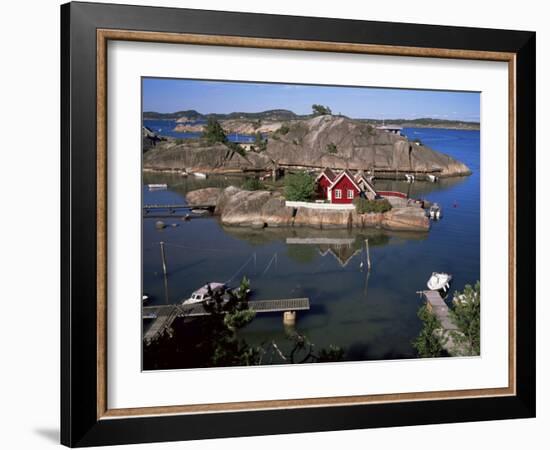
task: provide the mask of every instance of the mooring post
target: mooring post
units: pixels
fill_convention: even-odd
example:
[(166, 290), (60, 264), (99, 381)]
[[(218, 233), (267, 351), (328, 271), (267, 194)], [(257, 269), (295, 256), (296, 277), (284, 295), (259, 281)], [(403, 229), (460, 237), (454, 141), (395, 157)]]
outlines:
[(296, 322), (296, 311), (285, 311), (283, 314), (283, 321), (284, 325), (289, 326), (294, 326)]
[(162, 260), (163, 271), (165, 278), (167, 275), (167, 270), (165, 252), (164, 247), (164, 243), (162, 240), (160, 243), (161, 256)]
[(371, 263), (369, 247), (368, 239), (365, 239), (366, 252), (367, 256), (367, 267), (370, 272), (371, 267)]

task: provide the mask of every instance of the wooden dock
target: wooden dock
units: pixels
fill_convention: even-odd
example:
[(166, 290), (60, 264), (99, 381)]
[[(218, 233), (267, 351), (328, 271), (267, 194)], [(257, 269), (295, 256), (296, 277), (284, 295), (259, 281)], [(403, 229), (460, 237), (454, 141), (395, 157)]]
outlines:
[(215, 208), (215, 205), (210, 204), (204, 205), (177, 204), (147, 204), (142, 206), (145, 211), (152, 210), (164, 210), (164, 209), (168, 210), (189, 209), (206, 209), (210, 210)]
[(452, 338), (452, 332), (459, 332), (457, 326), (452, 321), (450, 317), (450, 310), (438, 291), (420, 291), (420, 294), (425, 298), (428, 311), (434, 314), (442, 326), (438, 334), (439, 335), (442, 347), (452, 356), (456, 356), (460, 354), (460, 350)]
[[(199, 304), (183, 305), (168, 305), (150, 306), (142, 307), (142, 319), (154, 320), (153, 322), (143, 337), (144, 343), (149, 344), (155, 341), (165, 334), (171, 334), (172, 330), (171, 326), (177, 317), (185, 317), (194, 318), (211, 314), (205, 310), (203, 305)], [(257, 313), (271, 313), (280, 312), (284, 313), (309, 310), (310, 306), (309, 298), (290, 298), (288, 299), (262, 300), (248, 302), (249, 308)]]

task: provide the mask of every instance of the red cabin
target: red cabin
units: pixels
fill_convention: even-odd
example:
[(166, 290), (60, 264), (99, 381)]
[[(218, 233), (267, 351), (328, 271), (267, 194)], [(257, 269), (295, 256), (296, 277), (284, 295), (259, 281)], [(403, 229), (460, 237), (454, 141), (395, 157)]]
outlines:
[(328, 189), (327, 199), (332, 203), (342, 204), (343, 203), (351, 203), (355, 197), (359, 195), (362, 191), (352, 175), (348, 170), (343, 170), (334, 180)]
[(327, 200), (332, 203), (343, 204), (352, 203), (355, 198), (361, 195), (372, 199), (377, 197), (377, 193), (374, 188), (365, 175), (361, 171), (355, 176), (347, 169), (341, 172), (337, 176), (331, 169), (327, 168), (319, 174), (316, 180), (317, 184), (317, 192), (319, 197)]
[(328, 189), (336, 177), (333, 171), (329, 168), (325, 168), (319, 175), (316, 180), (317, 184), (317, 193), (320, 198), (326, 199), (328, 194)]

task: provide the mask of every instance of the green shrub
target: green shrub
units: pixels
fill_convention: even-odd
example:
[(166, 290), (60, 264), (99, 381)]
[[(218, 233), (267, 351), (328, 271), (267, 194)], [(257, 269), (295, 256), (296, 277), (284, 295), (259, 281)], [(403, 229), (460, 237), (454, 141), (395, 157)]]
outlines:
[(209, 118), (207, 123), (203, 129), (203, 136), (207, 141), (211, 145), (218, 143), (226, 143), (227, 139), (226, 135), (223, 129), (218, 121), (212, 118)]
[(315, 196), (315, 180), (312, 176), (305, 172), (298, 172), (300, 173), (286, 175), (284, 179), (285, 191), (285, 198), (290, 201), (309, 201)]
[(369, 200), (365, 198), (360, 197), (356, 197), (353, 201), (354, 206), (355, 205), (357, 213), (361, 214), (368, 213), (383, 213), (391, 210), (392, 206), (387, 199)]
[(282, 125), (275, 133), (281, 135), (287, 135), (290, 130), (289, 126), (285, 124), (286, 125)]
[(184, 143), (184, 139), (182, 138), (177, 138), (175, 141), (176, 145), (182, 145)]
[(333, 143), (329, 143), (326, 147), (326, 152), (332, 154), (338, 153), (337, 152), (337, 146)]
[(265, 189), (265, 185), (259, 180), (256, 178), (247, 178), (243, 183), (241, 188), (249, 191), (253, 191)]

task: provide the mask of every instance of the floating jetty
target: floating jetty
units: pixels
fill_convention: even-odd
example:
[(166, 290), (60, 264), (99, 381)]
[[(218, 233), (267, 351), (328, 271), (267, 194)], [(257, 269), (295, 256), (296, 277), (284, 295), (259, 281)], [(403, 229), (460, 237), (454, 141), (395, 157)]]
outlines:
[[(203, 304), (180, 305), (170, 305), (148, 306), (142, 308), (142, 319), (154, 320), (149, 329), (144, 333), (143, 340), (147, 346), (166, 334), (172, 336), (172, 325), (175, 320), (180, 317), (187, 317), (191, 318), (207, 316), (211, 314), (205, 310)], [(261, 300), (248, 302), (249, 308), (257, 313), (269, 313), (282, 312), (285, 324), (292, 325), (296, 318), (296, 311), (310, 310), (310, 303), (309, 298), (291, 298), (287, 299)]]

